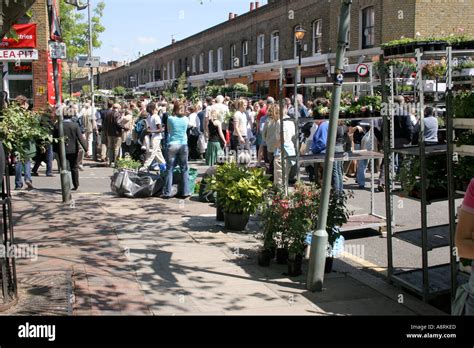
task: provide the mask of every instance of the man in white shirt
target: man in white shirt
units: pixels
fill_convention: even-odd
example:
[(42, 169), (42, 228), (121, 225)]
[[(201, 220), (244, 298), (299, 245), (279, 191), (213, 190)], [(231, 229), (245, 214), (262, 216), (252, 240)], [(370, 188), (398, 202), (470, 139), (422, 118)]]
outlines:
[(161, 144), (163, 128), (162, 127), (161, 117), (159, 116), (157, 108), (155, 103), (152, 102), (147, 105), (148, 118), (147, 116), (147, 125), (151, 138), (151, 147), (150, 151), (147, 155), (147, 160), (152, 154), (159, 164), (163, 164), (167, 162), (165, 160), (161, 150)]

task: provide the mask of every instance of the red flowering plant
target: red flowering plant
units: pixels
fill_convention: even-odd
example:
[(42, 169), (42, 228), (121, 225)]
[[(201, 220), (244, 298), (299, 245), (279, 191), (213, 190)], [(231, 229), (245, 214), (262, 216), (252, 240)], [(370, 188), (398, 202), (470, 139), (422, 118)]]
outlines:
[[(287, 194), (281, 191), (274, 191), (269, 194), (260, 212), (261, 221), (263, 225), (263, 231), (264, 249), (270, 249), (274, 247), (287, 249), (291, 258), (297, 255), (302, 255), (306, 246), (306, 240), (307, 234), (315, 230), (317, 226), (320, 203), (321, 188), (316, 185), (306, 185), (301, 183), (297, 183), (293, 191)], [(339, 236), (338, 228), (348, 221), (349, 215), (346, 205), (348, 197), (352, 194), (341, 193), (337, 194), (332, 193), (331, 195), (326, 229), (329, 235), (329, 245), (331, 248)]]

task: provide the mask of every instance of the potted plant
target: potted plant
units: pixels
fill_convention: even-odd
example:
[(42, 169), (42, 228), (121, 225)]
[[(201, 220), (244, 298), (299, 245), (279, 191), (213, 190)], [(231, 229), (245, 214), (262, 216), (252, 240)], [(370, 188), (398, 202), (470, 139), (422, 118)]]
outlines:
[(240, 167), (234, 165), (230, 163), (223, 163), (225, 164), (218, 165), (216, 169), (215, 174), (208, 179), (208, 183), (206, 188), (208, 192), (213, 192), (216, 196), (216, 221), (224, 221), (224, 203), (227, 196), (227, 192), (228, 186), (233, 182), (238, 181), (245, 176), (245, 171)]
[[(447, 176), (446, 159), (444, 155), (438, 156), (431, 156), (426, 159), (427, 191), (426, 192), (428, 201), (439, 199), (443, 199), (447, 197)], [(402, 188), (408, 196), (420, 199), (422, 193), (420, 176), (421, 172), (420, 159), (416, 156), (407, 156), (403, 162), (398, 178), (401, 182)]]
[(271, 183), (265, 175), (264, 171), (260, 168), (253, 168), (249, 169), (241, 166), (233, 162), (222, 165), (210, 182), (210, 189), (217, 192), (218, 200), (224, 209), (225, 214), (225, 225), (227, 229), (239, 231), (244, 230), (248, 222), (250, 215), (255, 213), (264, 200), (264, 195), (267, 189), (271, 187)]
[(471, 59), (464, 61), (460, 64), (454, 69), (453, 76), (458, 77), (465, 77), (474, 76), (474, 61)]
[[(285, 227), (285, 221), (288, 208), (288, 202), (285, 198), (283, 191), (277, 189), (274, 191), (269, 193), (267, 198), (262, 205), (259, 214), (260, 218), (260, 222), (263, 232), (260, 237), (263, 241), (263, 247), (259, 252), (259, 265), (265, 266), (270, 264), (270, 259), (275, 258), (277, 249), (278, 246), (278, 257), (277, 261), (281, 261), (281, 250), (286, 250), (281, 233)], [(284, 261), (285, 265), (287, 258), (287, 252)]]
[(317, 221), (317, 216), (319, 209), (319, 204), (320, 190), (315, 186), (307, 186), (299, 183), (295, 186), (295, 190), (291, 195), (287, 218), (287, 227), (286, 236), (288, 247), (288, 276), (299, 276), (302, 272), (302, 266), (303, 256), (306, 246), (306, 241), (307, 235), (314, 229), (314, 221)]

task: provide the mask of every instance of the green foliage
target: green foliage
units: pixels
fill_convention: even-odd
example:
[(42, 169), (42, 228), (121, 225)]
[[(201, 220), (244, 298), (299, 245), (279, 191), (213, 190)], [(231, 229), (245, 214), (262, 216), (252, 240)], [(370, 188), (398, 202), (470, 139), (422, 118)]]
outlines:
[(181, 99), (185, 98), (185, 91), (187, 87), (187, 78), (185, 73), (183, 72), (179, 78), (178, 81), (176, 89), (176, 93), (179, 99)]
[(240, 83), (236, 83), (232, 88), (234, 92), (247, 93), (248, 91), (248, 86), (244, 84)]
[(126, 94), (127, 91), (125, 87), (121, 86), (116, 86), (118, 87), (113, 88), (113, 90), (112, 90), (114, 95), (118, 95), (122, 96)]
[(223, 87), (221, 86), (217, 86), (212, 84), (205, 86), (205, 95), (208, 96), (215, 98), (216, 97), (223, 94)]
[(233, 162), (226, 163), (218, 167), (215, 175), (209, 180), (208, 190), (216, 192), (218, 201), (227, 213), (250, 215), (255, 213), (263, 201), (265, 192), (271, 187), (271, 183), (265, 175), (264, 170), (259, 168), (248, 168), (240, 166)]
[(462, 156), (459, 160), (454, 166), (454, 175), (456, 188), (460, 190), (465, 190), (467, 185), (474, 176), (474, 157), (466, 157)]
[(10, 152), (18, 152), (21, 159), (31, 158), (31, 154), (29, 152), (30, 145), (37, 142), (43, 146), (53, 141), (50, 131), (44, 124), (42, 124), (40, 116), (37, 114), (24, 109), (16, 105), (12, 105), (4, 109), (0, 117), (0, 138), (6, 150)]
[(447, 66), (446, 59), (445, 61), (444, 59), (439, 62), (434, 62), (436, 61), (432, 60), (422, 68), (422, 75), (432, 79), (438, 79), (442, 78), (446, 75), (447, 71)]
[[(67, 47), (67, 51), (68, 59), (73, 59), (82, 54), (88, 54), (89, 48), (89, 34), (87, 18), (87, 11), (77, 11), (75, 7), (64, 2), (64, 0), (60, 0), (60, 18), (62, 34), (62, 38)], [(102, 44), (98, 37), (106, 29), (101, 24), (101, 20), (105, 6), (104, 2), (100, 1), (93, 11), (93, 15), (91, 20), (92, 24), (92, 42), (94, 48), (100, 48)]]
[(126, 156), (126, 157), (118, 159), (116, 164), (116, 168), (120, 170), (121, 169), (139, 170), (142, 166), (142, 164), (138, 161), (133, 160), (130, 156)]
[(474, 118), (474, 93), (465, 91), (458, 94), (454, 97), (453, 101), (454, 109), (454, 113), (456, 118)]
[[(418, 156), (406, 156), (401, 166), (400, 173), (397, 178), (401, 183), (403, 190), (408, 194), (414, 190), (421, 191), (421, 171), (420, 160)], [(426, 157), (426, 166), (427, 188), (430, 189), (447, 189), (448, 182), (446, 157), (443, 155), (439, 155), (435, 156)]]
[(83, 85), (82, 88), (82, 92), (85, 94), (89, 94), (91, 92), (90, 85)]
[[(305, 246), (305, 242), (307, 234), (317, 229), (318, 219), (320, 204), (321, 188), (316, 185), (308, 186), (298, 183), (295, 187), (294, 191), (286, 194), (278, 190), (270, 193), (265, 201), (260, 214), (263, 227), (263, 232), (264, 248), (269, 248), (275, 246), (288, 249), (289, 253), (293, 255), (303, 254)], [(329, 236), (329, 245), (331, 249), (340, 235), (338, 228), (347, 222), (349, 217), (349, 212), (347, 208), (347, 200), (349, 195), (342, 193), (339, 194), (331, 193), (326, 229)]]
[(456, 144), (457, 146), (468, 145), (474, 145), (474, 133), (470, 130), (466, 131), (464, 131), (458, 134), (456, 140)]

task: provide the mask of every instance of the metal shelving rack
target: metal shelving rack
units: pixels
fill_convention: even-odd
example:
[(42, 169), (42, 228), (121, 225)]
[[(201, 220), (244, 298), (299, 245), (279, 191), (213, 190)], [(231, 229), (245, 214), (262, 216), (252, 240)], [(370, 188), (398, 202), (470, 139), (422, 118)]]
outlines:
[[(12, 212), (11, 195), (9, 175), (9, 169), (6, 163), (4, 148), (0, 142), (0, 176), (2, 177), (1, 188), (2, 216), (0, 238), (0, 243), (6, 252), (9, 248), (14, 242), (13, 225)], [(16, 304), (18, 300), (17, 283), (15, 260), (13, 256), (1, 253), (0, 258), (0, 312), (4, 311)]]
[[(424, 143), (424, 111), (425, 105), (434, 103), (425, 103), (424, 97), (425, 93), (422, 70), (423, 66), (423, 58), (438, 59), (449, 56), (452, 52), (451, 46), (445, 50), (424, 52), (420, 49), (416, 49), (415, 53), (388, 57), (381, 56), (381, 63), (387, 58), (393, 59), (402, 58), (415, 58), (417, 62), (417, 72), (414, 95), (419, 104), (417, 111), (420, 123), (419, 140), (419, 145), (400, 149), (394, 149), (394, 136), (393, 128), (388, 123), (393, 124), (394, 118), (393, 107), (389, 108), (391, 114), (384, 119), (384, 139), (390, 137), (390, 144), (384, 141), (384, 153), (387, 160), (386, 171), (392, 175), (386, 175), (387, 238), (388, 270), (387, 274), (390, 281), (414, 292), (421, 296), (425, 302), (445, 293), (454, 293), (457, 282), (462, 280), (458, 278), (456, 261), (450, 252), (450, 264), (429, 267), (428, 252), (437, 248), (450, 247), (450, 251), (454, 246), (454, 236), (451, 225), (428, 226), (427, 215), (427, 206), (436, 201), (444, 201), (449, 200), (454, 202), (455, 194), (450, 195), (444, 199), (428, 201), (427, 192), (428, 186), (426, 168), (427, 157), (442, 154), (447, 154), (448, 172), (451, 174), (448, 181), (452, 181), (452, 170), (449, 172), (450, 161), (448, 145), (429, 146)], [(421, 217), (421, 228), (394, 233), (392, 223), (393, 212), (392, 195), (400, 193), (394, 192), (394, 174), (389, 167), (388, 163), (392, 163), (392, 169), (394, 164), (394, 153), (417, 156), (420, 161), (421, 198), (416, 200), (420, 201)], [(398, 271), (393, 265), (393, 237), (420, 247), (422, 252), (422, 265), (420, 269), (405, 271)], [(394, 105), (394, 95), (393, 86), (394, 82), (393, 69), (391, 66), (390, 71), (390, 92), (389, 104)], [(450, 132), (449, 122), (451, 118), (449, 114), (450, 106), (448, 102), (446, 106), (447, 111), (448, 137)], [(452, 80), (452, 67), (447, 68), (447, 85)], [(383, 76), (381, 85), (385, 85), (385, 76)], [(435, 105), (442, 105), (445, 103), (436, 101)], [(436, 90), (436, 95), (440, 93)]]
[[(352, 215), (347, 224), (341, 227), (341, 232), (357, 231), (358, 230), (372, 228), (379, 228), (386, 225), (386, 219), (385, 217), (375, 213), (375, 184), (374, 170), (371, 171), (371, 191), (370, 214)], [(380, 152), (368, 151), (353, 151), (349, 153), (339, 154), (335, 154), (335, 161), (370, 160), (372, 169), (375, 164), (375, 159), (383, 159), (384, 155)], [(302, 165), (308, 164), (321, 163), (325, 162), (325, 154), (313, 155), (300, 155), (298, 149), (297, 156), (287, 157), (287, 159), (296, 160), (299, 164), (298, 169)], [(359, 86), (369, 86), (370, 90), (370, 95), (374, 96), (374, 87), (376, 84), (373, 77), (373, 67), (369, 71), (369, 81), (349, 82), (344, 82), (345, 87), (350, 86), (354, 87)], [(380, 116), (371, 116), (373, 117), (350, 118), (339, 118), (339, 120), (359, 120), (370, 121), (371, 127), (372, 148), (375, 149), (375, 137), (374, 133), (375, 121), (383, 118)], [(333, 82), (329, 83), (312, 83), (298, 84), (297, 87), (324, 87), (329, 88), (333, 86)], [(297, 118), (295, 121), (298, 127), (305, 122), (314, 121), (314, 118)], [(294, 84), (287, 84), (282, 87), (291, 88)]]
[(464, 279), (460, 279), (458, 268), (459, 259), (455, 250), (456, 214), (456, 204), (455, 200), (457, 195), (464, 195), (464, 192), (455, 190), (454, 179), (454, 163), (458, 156), (474, 156), (474, 146), (468, 146), (456, 147), (454, 143), (455, 130), (469, 130), (474, 131), (474, 110), (472, 110), (473, 114), (473, 118), (468, 119), (464, 118), (455, 118), (453, 103), (453, 98), (457, 91), (458, 86), (464, 89), (470, 89), (473, 93), (474, 81), (473, 73), (467, 76), (463, 76), (453, 71), (455, 67), (455, 59), (462, 57), (474, 57), (474, 50), (454, 51), (449, 46), (447, 57), (448, 69), (447, 94), (447, 111), (448, 115), (447, 126), (448, 156), (448, 184), (449, 206), (449, 228), (451, 240), (451, 276), (452, 290), (451, 295), (453, 299), (459, 282), (467, 281)]

